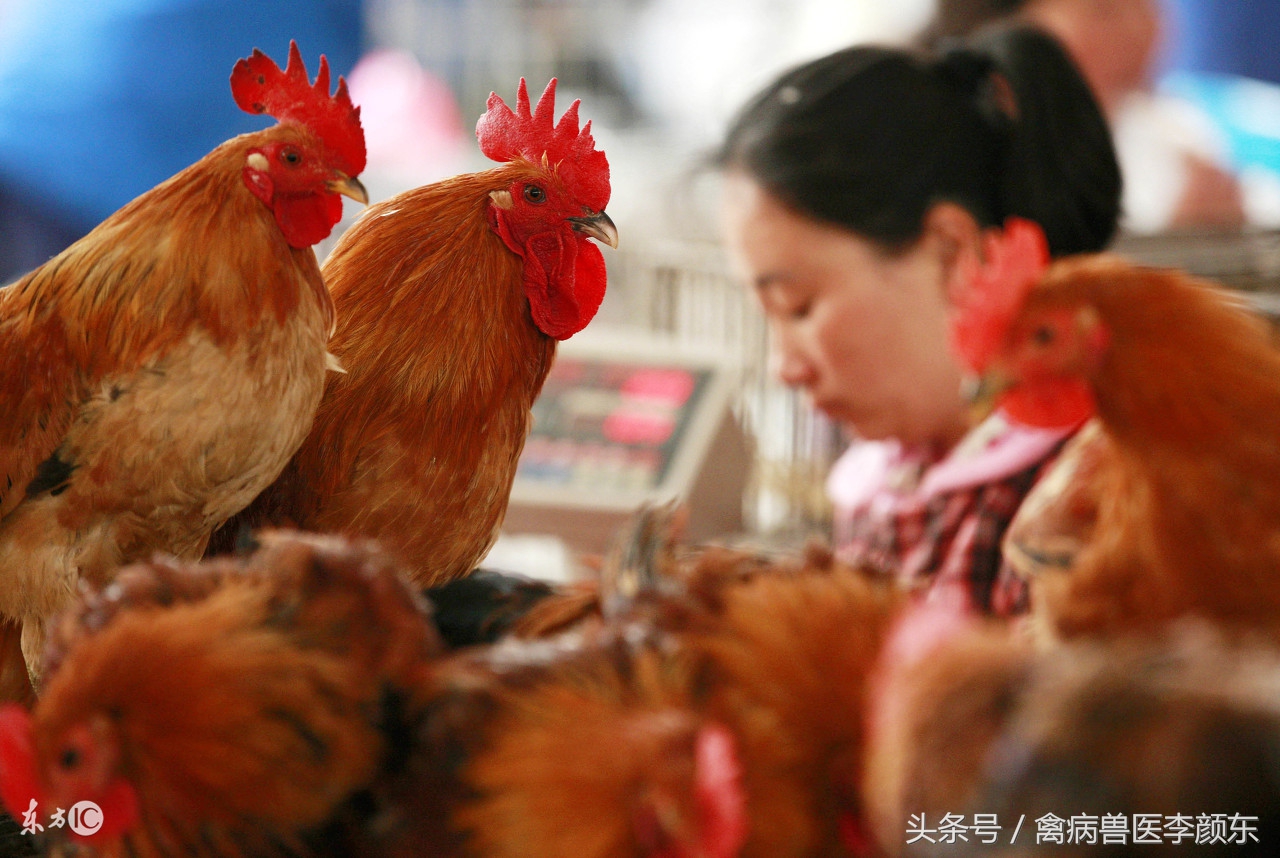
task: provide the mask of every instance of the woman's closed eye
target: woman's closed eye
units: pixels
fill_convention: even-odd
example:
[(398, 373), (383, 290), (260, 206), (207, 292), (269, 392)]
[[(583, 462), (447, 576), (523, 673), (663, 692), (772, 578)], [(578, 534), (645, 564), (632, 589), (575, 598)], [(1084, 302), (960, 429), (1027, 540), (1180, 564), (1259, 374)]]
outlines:
[(797, 321), (803, 320), (809, 316), (814, 303), (810, 300), (806, 300), (801, 302), (794, 304), (787, 308), (786, 314), (789, 319)]

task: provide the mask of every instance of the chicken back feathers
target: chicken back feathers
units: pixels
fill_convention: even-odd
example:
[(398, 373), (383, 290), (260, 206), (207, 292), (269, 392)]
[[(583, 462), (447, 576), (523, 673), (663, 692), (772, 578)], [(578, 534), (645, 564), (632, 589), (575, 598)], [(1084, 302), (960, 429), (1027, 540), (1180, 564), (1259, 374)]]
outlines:
[[(79, 578), (102, 584), (116, 567), (160, 551), (187, 557), (200, 556), (211, 531), (273, 480), (305, 435), (322, 391), (333, 308), (311, 248), (290, 239), (292, 207), (311, 197), (328, 207), (338, 192), (360, 196), (359, 182), (325, 160), (330, 146), (307, 122), (301, 107), (278, 126), (229, 140), (197, 163), (126, 205), (81, 240), (0, 294), (0, 409), (8, 416), (0, 428), (0, 614), (23, 622), (27, 660), (35, 668), (43, 620), (70, 599)], [(342, 168), (363, 167), (363, 142), (357, 116), (346, 99)], [(263, 198), (263, 181), (290, 202), (275, 206)], [(308, 243), (323, 237), (311, 220), (302, 230)], [(291, 79), (306, 76), (294, 45)], [(326, 74), (323, 94), (308, 88), (309, 105), (328, 98)], [(232, 79), (233, 91), (244, 76), (239, 66)]]
[(480, 719), (466, 718), (466, 729), (436, 729), (435, 756), (458, 760), (455, 786), (447, 790), (449, 828), (466, 848), (457, 853), (477, 856), (640, 855), (655, 858), (734, 858), (747, 831), (736, 740), (727, 729), (688, 707), (688, 675), (680, 659), (663, 653), (659, 639), (642, 635), (629, 641), (611, 635), (582, 646), (576, 641), (508, 641), (489, 652), (461, 656), (436, 677), (448, 702), (437, 704), (435, 719), (462, 723), (457, 712), (484, 713)]
[[(420, 584), (433, 585), (470, 573), (491, 545), (504, 516), (515, 470), (530, 424), (530, 408), (552, 364), (556, 341), (587, 324), (606, 286), (603, 259), (589, 236), (616, 243), (616, 235), (602, 208), (608, 197), (607, 164), (586, 130), (578, 132), (576, 106), (552, 126), (552, 86), (530, 115), (526, 92), (516, 114), (494, 97), (479, 130), (483, 145), (495, 127), (510, 133), (509, 147), (484, 151), (507, 160), (502, 166), (408, 191), (370, 208), (342, 237), (323, 268), (340, 319), (330, 347), (348, 371), (329, 380), (311, 433), (278, 480), (222, 531), (211, 550), (228, 550), (240, 529), (271, 524), (374, 537), (401, 556)], [(545, 297), (557, 322), (547, 328), (536, 305)]]

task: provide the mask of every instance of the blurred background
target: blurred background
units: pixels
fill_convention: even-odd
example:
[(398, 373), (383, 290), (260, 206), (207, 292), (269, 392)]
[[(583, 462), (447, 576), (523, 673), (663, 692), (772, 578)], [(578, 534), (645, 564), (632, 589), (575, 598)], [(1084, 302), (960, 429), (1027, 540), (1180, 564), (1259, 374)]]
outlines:
[[(516, 556), (535, 552), (519, 535), (555, 530), (566, 509), (584, 514), (667, 494), (703, 497), (700, 535), (743, 533), (797, 538), (826, 529), (825, 474), (847, 439), (795, 395), (769, 380), (764, 325), (749, 295), (727, 273), (718, 243), (716, 176), (704, 167), (729, 118), (748, 96), (789, 65), (858, 41), (911, 42), (935, 15), (935, 0), (329, 0), (239, 2), (233, 0), (0, 0), (0, 284), (54, 254), (128, 200), (199, 158), (222, 140), (265, 123), (236, 110), (225, 83), (234, 61), (256, 46), (282, 61), (294, 37), (312, 71), (322, 51), (349, 82), (363, 113), (370, 154), (365, 181), (374, 200), (453, 174), (487, 168), (472, 133), (491, 90), (511, 101), (522, 76), (536, 95), (552, 76), (559, 78), (558, 113), (577, 97), (614, 172), (609, 212), (621, 232), (620, 250), (608, 253), (610, 291), (593, 326), (565, 344), (563, 362), (579, 370), (617, 359), (617, 342), (627, 342), (621, 382), (595, 372), (602, 391), (585, 398), (551, 382), (528, 453), (542, 457), (521, 472), (508, 521)], [(1118, 250), (1147, 261), (1183, 266), (1243, 288), (1271, 311), (1280, 269), (1280, 0), (1029, 0), (1086, 22), (1075, 50), (1082, 66), (1123, 72), (1112, 117), (1131, 195)], [(611, 408), (663, 409), (666, 432), (644, 441), (662, 452), (637, 461), (605, 451), (586, 422)], [(674, 399), (627, 397), (629, 372), (675, 368), (690, 373)], [(1136, 10), (1143, 14), (1131, 30), (1105, 21)]]

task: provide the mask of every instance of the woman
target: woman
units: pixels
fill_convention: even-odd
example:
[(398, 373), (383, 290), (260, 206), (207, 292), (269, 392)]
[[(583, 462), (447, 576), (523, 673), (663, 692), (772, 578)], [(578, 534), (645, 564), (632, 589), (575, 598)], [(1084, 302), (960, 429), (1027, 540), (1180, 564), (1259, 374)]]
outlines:
[(1098, 250), (1107, 244), (1117, 225), (1120, 178), (1106, 123), (1087, 86), (1055, 40), (1031, 29), (1003, 29), (935, 58), (881, 47), (852, 47), (784, 74), (749, 103), (732, 125), (718, 159), (725, 173), (725, 229), (728, 249), (740, 274), (753, 286), (767, 317), (777, 373), (785, 383), (806, 389), (817, 407), (839, 420), (859, 439), (835, 466), (828, 485), (837, 507), (836, 541), (843, 558), (892, 570), (931, 595), (977, 612), (1012, 615), (1026, 610), (1026, 587), (1002, 564), (998, 541), (1019, 503), (1066, 435), (1008, 427), (997, 415), (970, 431), (959, 364), (948, 348), (948, 294), (981, 266), (980, 244), (1013, 215), (1039, 222), (1054, 256)]

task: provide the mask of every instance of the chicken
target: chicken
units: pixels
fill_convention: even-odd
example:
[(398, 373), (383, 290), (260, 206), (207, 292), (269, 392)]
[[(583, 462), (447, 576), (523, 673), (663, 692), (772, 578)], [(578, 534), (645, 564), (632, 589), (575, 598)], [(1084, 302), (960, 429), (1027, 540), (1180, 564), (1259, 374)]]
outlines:
[(323, 269), (337, 308), (338, 326), (330, 347), (349, 372), (328, 382), (312, 431), (279, 478), (245, 512), (226, 525), (214, 548), (228, 550), (240, 529), (272, 524), (376, 538), (401, 556), (417, 582), (427, 587), (469, 574), (493, 543), (505, 513), (518, 458), (530, 427), (530, 408), (551, 366), (557, 343), (587, 325), (603, 298), (606, 282), (603, 256), (590, 237), (616, 247), (616, 230), (604, 210), (610, 191), (607, 159), (594, 145), (589, 123), (579, 131), (577, 102), (553, 125), (555, 80), (551, 81), (532, 113), (523, 80), (514, 113), (494, 94), (476, 129), (482, 151), (502, 166), (408, 191), (371, 207), (341, 238)]
[[(1100, 436), (1074, 464), (1091, 483), (1060, 504), (1036, 503), (1060, 518), (1044, 530), (1075, 530), (1080, 546), (1065, 569), (1046, 568), (1031, 578), (1033, 610), (1038, 628), (1049, 638), (1156, 628), (1181, 615), (1197, 614), (1234, 629), (1280, 632), (1280, 588), (1274, 571), (1280, 567), (1280, 353), (1272, 346), (1267, 325), (1224, 289), (1175, 271), (1146, 269), (1106, 255), (1061, 260), (1036, 279), (1037, 265), (1013, 260), (1043, 258), (1043, 243), (1030, 234), (1022, 250), (1010, 249), (1007, 268), (1019, 276), (977, 278), (985, 299), (963, 300), (957, 341), (973, 370), (984, 374), (984, 388), (1000, 392), (999, 403), (1014, 420), (1041, 425), (1069, 425), (1095, 414)], [(1013, 531), (1031, 533), (1031, 526), (1019, 521)]]
[(861, 787), (862, 757), (865, 743), (864, 718), (873, 667), (904, 597), (887, 582), (870, 580), (863, 572), (835, 564), (828, 555), (812, 553), (802, 562), (786, 561), (718, 590), (722, 605), (694, 616), (680, 636), (698, 667), (700, 710), (738, 737), (750, 828), (742, 856), (874, 855)]
[[(104, 824), (86, 840), (102, 855), (351, 855), (379, 830), (378, 809), (368, 801), (370, 785), (401, 764), (407, 706), (441, 647), (418, 598), (383, 552), (335, 538), (266, 532), (262, 548), (246, 561), (224, 559), (191, 566), (168, 560), (126, 567), (111, 586), (88, 597), (63, 617), (51, 638), (49, 681), (31, 714), (14, 705), (0, 713), (0, 796), (15, 818), (34, 808), (42, 824), (58, 809), (86, 799), (100, 805)], [(45, 835), (61, 837), (68, 831), (46, 827)]]
[[(990, 814), (1005, 828), (992, 843), (971, 838), (968, 848), (948, 850), (949, 854), (1092, 855), (1114, 843), (1113, 850), (1174, 855), (1190, 852), (1269, 855), (1273, 847), (1268, 841), (1280, 824), (1280, 776), (1274, 764), (1274, 749), (1280, 737), (1280, 661), (1273, 646), (1227, 643), (1201, 626), (1179, 622), (1159, 636), (1106, 641), (1082, 640), (1039, 658), (1030, 679), (980, 770), (979, 789), (971, 805), (953, 805), (957, 815), (973, 809)], [(1040, 839), (1059, 825), (1060, 843)], [(1022, 835), (1012, 843), (1012, 830), (1022, 819)]]
[(279, 125), (229, 140), (197, 163), (131, 202), (69, 248), (0, 293), (0, 504), (0, 618), (22, 624), (22, 647), (29, 669), (37, 675), (45, 622), (70, 601), (79, 582), (103, 585), (118, 566), (161, 552), (199, 558), (212, 531), (273, 481), (307, 433), (323, 388), (334, 309), (310, 246), (327, 236), (341, 215), (341, 194), (366, 199), (356, 176), (364, 166), (364, 143), (358, 117), (341, 80), (333, 97), (325, 60), (312, 87), (295, 43), (285, 72), (259, 51), (235, 65), (230, 82), (236, 102), (248, 112), (276, 114)]
[(860, 786), (864, 712), (872, 670), (889, 629), (905, 598), (890, 582), (836, 562), (829, 549), (813, 543), (801, 553), (770, 554), (712, 546), (678, 546), (681, 510), (671, 506), (644, 509), (620, 535), (602, 575), (600, 602), (606, 628), (636, 627), (661, 631), (691, 671), (690, 707), (735, 736), (749, 823), (742, 856), (870, 855), (875, 850), (867, 829)]
[[(1280, 820), (1280, 780), (1268, 760), (1280, 726), (1280, 660), (1273, 646), (1257, 640), (1228, 641), (1200, 621), (1177, 621), (1157, 633), (1074, 640), (1040, 652), (1008, 628), (913, 610), (891, 635), (915, 638), (915, 652), (904, 654), (892, 642), (886, 647), (873, 696), (864, 787), (879, 843), (888, 854), (1071, 854), (1070, 846), (1082, 847), (1079, 855), (1096, 853), (1101, 816), (1111, 815), (1131, 841), (1144, 826), (1135, 818), (1145, 816), (1148, 841), (1138, 848), (1160, 852), (1153, 842), (1186, 848), (1198, 836), (1196, 816), (1223, 813), (1222, 831), (1229, 836), (1225, 814), (1252, 815), (1257, 831), (1270, 831)], [(1056, 817), (1065, 841), (1040, 840)], [(1191, 832), (1184, 841), (1163, 839), (1163, 835), (1188, 824)], [(959, 837), (946, 841), (947, 816), (958, 824)], [(1083, 839), (1091, 817), (1094, 841)], [(1181, 824), (1170, 822), (1175, 813), (1189, 815)]]
[(509, 639), (495, 646), (474, 647), (438, 665), (423, 693), (430, 701), (402, 775), (377, 794), (380, 803), (399, 808), (411, 831), (402, 855), (544, 858), (572, 855), (588, 858), (732, 858), (739, 854), (747, 826), (736, 740), (726, 728), (690, 707), (691, 676), (683, 659), (665, 648), (663, 636), (634, 629), (627, 635), (607, 633), (585, 639), (577, 634), (532, 641)]

